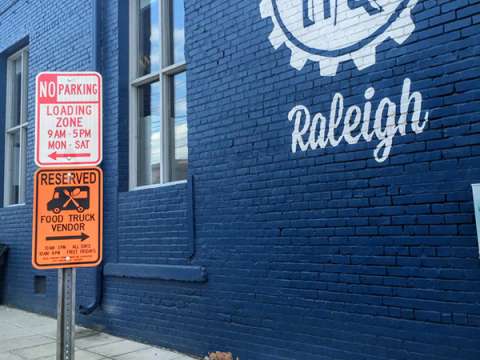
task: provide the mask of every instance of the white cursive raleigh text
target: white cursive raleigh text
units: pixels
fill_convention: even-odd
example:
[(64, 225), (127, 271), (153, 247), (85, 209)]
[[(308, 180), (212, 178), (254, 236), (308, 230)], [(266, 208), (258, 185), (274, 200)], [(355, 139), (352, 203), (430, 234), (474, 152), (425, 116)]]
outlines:
[[(388, 159), (391, 152), (394, 137), (398, 134), (404, 137), (407, 133), (407, 125), (409, 120), (411, 128), (416, 135), (423, 132), (429, 120), (429, 112), (425, 112), (422, 119), (422, 94), (417, 91), (411, 93), (411, 79), (405, 78), (403, 85), (400, 107), (398, 110), (397, 105), (387, 97), (383, 98), (379, 103), (374, 115), (373, 124), (370, 124), (372, 116), (372, 100), (375, 94), (375, 89), (370, 87), (364, 92), (365, 103), (362, 110), (359, 106), (353, 105), (344, 111), (344, 96), (340, 93), (336, 93), (332, 100), (329, 120), (319, 112), (312, 117), (308, 108), (302, 105), (295, 106), (288, 114), (289, 121), (294, 121), (294, 129), (292, 133), (292, 152), (295, 153), (299, 149), (304, 152), (309, 149), (325, 148), (329, 145), (335, 147), (343, 141), (349, 144), (357, 144), (362, 138), (368, 143), (375, 138), (379, 141), (374, 152), (374, 159), (380, 163)], [(410, 113), (412, 118), (407, 119)]]

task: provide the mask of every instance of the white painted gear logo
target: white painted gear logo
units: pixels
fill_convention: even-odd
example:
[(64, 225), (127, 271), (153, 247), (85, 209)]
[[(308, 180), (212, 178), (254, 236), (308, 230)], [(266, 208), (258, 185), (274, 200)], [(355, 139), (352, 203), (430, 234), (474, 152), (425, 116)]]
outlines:
[(272, 46), (277, 49), (284, 44), (291, 50), (291, 58), (290, 63), (293, 68), (301, 70), (309, 60), (319, 63), (321, 76), (332, 76), (336, 75), (339, 64), (352, 59), (358, 69), (362, 70), (376, 63), (376, 47), (391, 37), (396, 43), (401, 44), (407, 40), (416, 28), (410, 13), (419, 0), (261, 0), (260, 9), (262, 18), (271, 17), (273, 24), (273, 30), (269, 37)]

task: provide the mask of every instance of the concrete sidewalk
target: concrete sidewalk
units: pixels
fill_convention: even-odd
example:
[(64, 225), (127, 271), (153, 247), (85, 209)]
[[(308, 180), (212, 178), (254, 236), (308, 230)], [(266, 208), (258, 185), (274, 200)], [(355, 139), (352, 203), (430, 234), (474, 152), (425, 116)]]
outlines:
[[(56, 320), (46, 317), (11, 308), (0, 306), (0, 360), (56, 360)], [(193, 360), (195, 359), (181, 354), (113, 336), (84, 328), (77, 327), (75, 360)]]

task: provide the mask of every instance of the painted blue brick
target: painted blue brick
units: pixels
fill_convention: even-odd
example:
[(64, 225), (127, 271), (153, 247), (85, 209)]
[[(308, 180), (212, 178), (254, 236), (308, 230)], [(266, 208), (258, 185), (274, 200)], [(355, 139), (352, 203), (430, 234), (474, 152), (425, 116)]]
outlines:
[[(155, 279), (120, 278), (115, 272), (104, 278), (104, 306), (92, 316), (79, 318), (80, 323), (105, 327), (109, 332), (200, 355), (216, 350), (228, 350), (247, 360), (348, 359), (480, 359), (480, 277), (470, 184), (480, 181), (479, 111), (480, 95), (476, 87), (480, 74), (478, 55), (480, 9), (476, 1), (421, 1), (412, 12), (417, 29), (401, 47), (389, 40), (377, 48), (376, 65), (360, 72), (351, 61), (342, 64), (336, 77), (320, 77), (318, 64), (309, 61), (301, 72), (291, 68), (289, 47), (274, 50), (268, 41), (273, 22), (261, 19), (257, 1), (186, 0), (186, 41), (188, 69), (189, 170), (194, 179), (194, 219), (192, 215), (188, 183), (133, 192), (128, 192), (128, 1), (102, 1), (101, 55), (105, 89), (105, 160), (102, 165), (106, 175), (105, 262), (142, 267), (205, 267), (209, 282), (193, 284)], [(371, 158), (375, 142), (291, 154), (291, 124), (287, 119), (288, 111), (298, 103), (328, 115), (332, 94), (341, 91), (347, 104), (362, 103), (364, 90), (374, 84), (379, 98), (387, 95), (397, 103), (402, 82), (407, 75), (424, 97), (424, 105), (430, 112), (430, 122), (425, 132), (395, 138), (390, 158), (381, 165)], [(28, 117), (34, 123), (33, 77), (42, 70), (92, 70), (91, 2), (79, 1), (19, 1), (6, 11), (7, 2), (0, 4), (0, 55), (4, 57), (25, 40), (30, 45)], [(48, 296), (33, 295), (32, 278), (36, 273), (29, 266), (33, 160), (33, 125), (28, 132), (28, 189), (26, 206), (0, 209), (0, 240), (11, 247), (7, 273), (6, 303), (50, 315), (55, 313), (55, 271), (47, 272)], [(80, 270), (79, 303), (91, 303), (95, 288), (93, 270)], [(192, 259), (192, 243), (197, 251)]]

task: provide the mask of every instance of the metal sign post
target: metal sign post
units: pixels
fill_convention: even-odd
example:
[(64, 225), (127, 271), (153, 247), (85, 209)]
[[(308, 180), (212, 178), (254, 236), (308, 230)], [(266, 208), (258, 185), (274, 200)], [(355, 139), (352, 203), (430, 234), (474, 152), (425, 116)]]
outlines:
[(32, 233), (32, 265), (36, 270), (58, 269), (57, 336), (57, 351), (56, 360), (75, 360), (75, 306), (76, 268), (98, 266), (102, 261), (103, 215), (103, 174), (100, 168), (94, 167), (102, 162), (103, 94), (102, 76), (95, 72), (42, 72), (36, 77), (35, 116), (35, 162), (40, 168), (34, 175), (34, 195)]
[(57, 325), (57, 360), (75, 360), (75, 351), (74, 347), (75, 339), (75, 300), (76, 278), (76, 270), (71, 268), (58, 269), (58, 290)]

